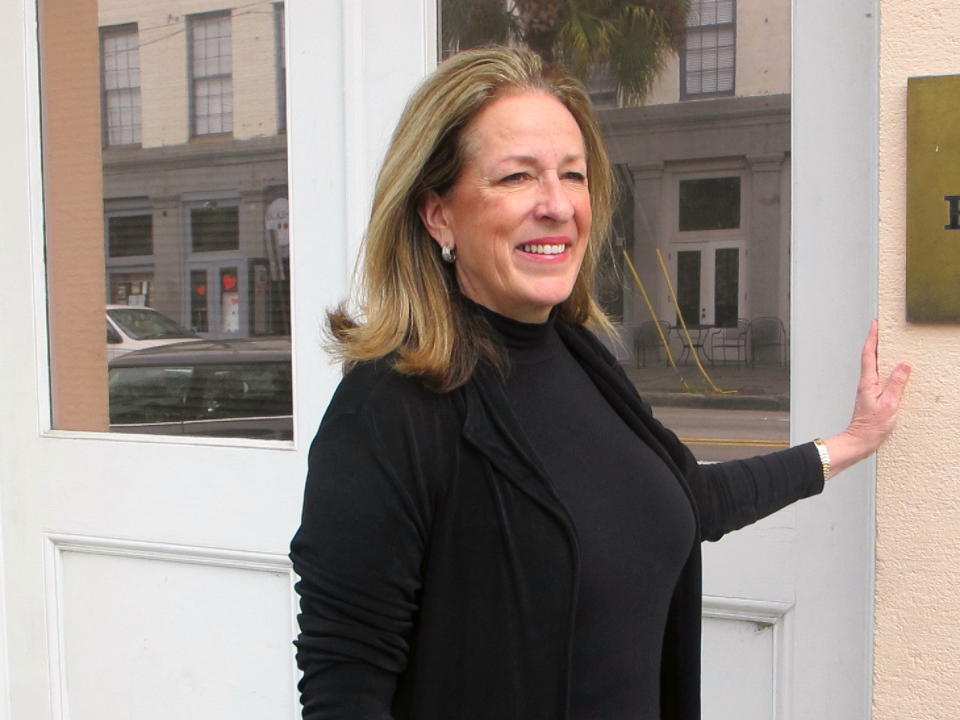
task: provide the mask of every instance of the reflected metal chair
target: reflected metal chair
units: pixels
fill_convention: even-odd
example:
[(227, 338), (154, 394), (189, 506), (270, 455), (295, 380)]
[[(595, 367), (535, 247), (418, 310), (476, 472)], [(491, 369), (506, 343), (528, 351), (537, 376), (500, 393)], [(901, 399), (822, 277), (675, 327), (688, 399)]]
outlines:
[(749, 335), (750, 339), (750, 361), (751, 367), (755, 367), (758, 359), (763, 360), (764, 349), (774, 348), (777, 364), (781, 367), (786, 366), (787, 352), (787, 337), (782, 321), (776, 316), (762, 316), (753, 319), (750, 323)]
[(709, 344), (709, 355), (711, 362), (720, 361), (726, 363), (728, 350), (735, 350), (737, 367), (747, 362), (747, 341), (751, 323), (745, 319), (738, 319), (735, 326), (717, 328), (712, 331)]
[(658, 324), (664, 338), (669, 338), (670, 326), (665, 320), (651, 320), (642, 323), (635, 331), (634, 338), (634, 348), (637, 367), (646, 367), (646, 351), (663, 352), (664, 356), (664, 363), (666, 366), (666, 354), (664, 350), (661, 335), (657, 330)]
[(707, 359), (712, 365), (713, 361), (706, 349), (708, 340), (713, 329), (712, 325), (688, 324), (685, 329), (678, 324), (672, 328), (680, 341), (681, 349), (678, 364), (685, 365), (693, 357)]

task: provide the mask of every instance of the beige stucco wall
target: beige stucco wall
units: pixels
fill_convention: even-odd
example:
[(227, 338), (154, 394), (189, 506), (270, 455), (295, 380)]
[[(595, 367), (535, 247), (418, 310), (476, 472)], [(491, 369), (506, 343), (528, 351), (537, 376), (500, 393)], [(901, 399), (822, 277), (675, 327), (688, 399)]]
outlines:
[(881, 0), (879, 165), (881, 365), (888, 368), (898, 359), (907, 359), (915, 368), (904, 402), (901, 423), (894, 437), (879, 457), (877, 500), (877, 537), (874, 720), (936, 719), (960, 717), (960, 535), (960, 393), (956, 387), (960, 372), (960, 324), (934, 326), (905, 323), (905, 210), (907, 77), (960, 73), (960, 5), (939, 0)]
[[(747, 96), (790, 93), (790, 58), (791, 12), (790, 0), (739, 0), (736, 4), (736, 64), (735, 95)], [(671, 55), (645, 103), (650, 105), (679, 102), (679, 59)]]
[[(102, 0), (99, 4), (99, 24), (105, 26), (136, 22), (140, 32), (141, 91), (142, 113), (142, 146), (149, 147), (180, 144), (189, 141), (189, 100), (186, 20), (188, 15), (222, 10), (227, 6), (220, 0)], [(263, 100), (277, 97), (276, 38), (272, 3), (254, 6), (244, 6), (233, 10), (231, 27), (233, 52), (234, 126), (233, 137), (239, 139), (275, 135), (277, 130), (278, 103)]]

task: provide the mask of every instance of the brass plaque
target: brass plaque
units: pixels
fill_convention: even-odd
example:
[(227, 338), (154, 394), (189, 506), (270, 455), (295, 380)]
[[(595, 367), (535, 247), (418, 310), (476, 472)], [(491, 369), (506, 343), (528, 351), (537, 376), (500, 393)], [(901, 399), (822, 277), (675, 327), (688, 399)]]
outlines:
[(960, 75), (909, 78), (908, 85), (906, 300), (908, 322), (960, 322)]

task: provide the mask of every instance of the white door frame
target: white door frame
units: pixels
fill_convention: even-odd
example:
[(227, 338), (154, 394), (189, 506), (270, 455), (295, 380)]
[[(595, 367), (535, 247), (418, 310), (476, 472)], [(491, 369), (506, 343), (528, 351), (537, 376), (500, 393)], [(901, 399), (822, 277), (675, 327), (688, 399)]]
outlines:
[[(791, 441), (795, 443), (842, 430), (849, 419), (859, 372), (859, 351), (877, 307), (878, 184), (877, 173), (879, 10), (878, 0), (795, 0), (793, 7), (792, 78), (792, 166)], [(795, 570), (800, 590), (796, 599), (794, 675), (795, 711), (790, 720), (867, 719), (871, 714), (872, 683), (875, 463), (872, 458), (843, 473), (822, 496), (798, 505), (799, 551)], [(811, 597), (802, 591), (812, 577), (818, 586), (834, 588), (829, 596)], [(836, 639), (851, 638), (841, 649)]]

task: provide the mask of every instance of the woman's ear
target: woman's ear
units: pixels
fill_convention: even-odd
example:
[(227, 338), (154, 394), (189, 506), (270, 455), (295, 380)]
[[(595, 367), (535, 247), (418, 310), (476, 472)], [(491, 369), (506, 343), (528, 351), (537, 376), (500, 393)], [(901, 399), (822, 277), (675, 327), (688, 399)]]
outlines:
[(443, 198), (433, 189), (425, 191), (418, 202), (418, 212), (423, 223), (428, 232), (438, 245), (442, 247), (453, 247), (454, 242)]

